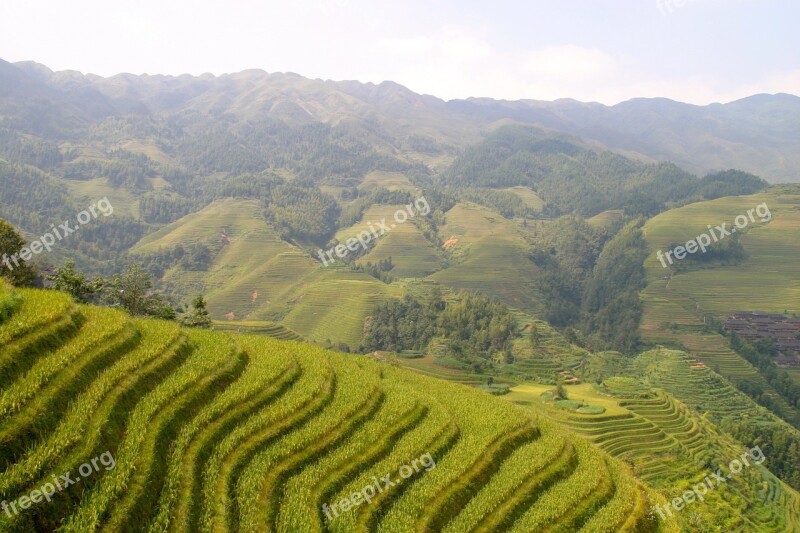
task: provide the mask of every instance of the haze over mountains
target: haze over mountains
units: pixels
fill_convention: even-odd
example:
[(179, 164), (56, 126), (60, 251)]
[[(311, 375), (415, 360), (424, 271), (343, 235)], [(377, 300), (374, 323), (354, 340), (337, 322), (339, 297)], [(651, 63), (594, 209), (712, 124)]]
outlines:
[(531, 124), (581, 137), (585, 142), (646, 161), (670, 161), (697, 175), (732, 167), (753, 173), (773, 183), (797, 181), (800, 164), (800, 98), (789, 94), (757, 95), (726, 104), (699, 106), (662, 99), (635, 99), (612, 106), (566, 100), (547, 102), (530, 100), (506, 101), (481, 98), (445, 101), (432, 96), (417, 94), (394, 82), (372, 83), (315, 80), (296, 75), (251, 70), (219, 76), (156, 76), (123, 74), (107, 78), (70, 71), (55, 72), (34, 62), (10, 63), (0, 60), (0, 119), (4, 126), (53, 140), (69, 138), (97, 122), (114, 116), (181, 116), (187, 119), (202, 113), (224, 121), (256, 121), (273, 118), (291, 125), (323, 124), (343, 127), (381, 154), (423, 163), (433, 168), (440, 167), (463, 147), (476, 142), (499, 125), (511, 123)]

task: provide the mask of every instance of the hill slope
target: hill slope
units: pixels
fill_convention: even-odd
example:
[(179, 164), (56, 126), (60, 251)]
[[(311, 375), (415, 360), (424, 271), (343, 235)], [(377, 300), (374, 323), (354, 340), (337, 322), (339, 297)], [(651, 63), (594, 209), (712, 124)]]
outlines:
[[(735, 382), (745, 379), (762, 387), (788, 418), (797, 417), (797, 411), (771, 388), (755, 367), (730, 349), (728, 340), (704, 326), (704, 315), (723, 320), (736, 311), (762, 311), (791, 314), (800, 312), (800, 262), (800, 189), (793, 185), (771, 187), (763, 193), (694, 203), (656, 216), (645, 225), (644, 230), (651, 253), (646, 262), (649, 284), (642, 294), (644, 312), (641, 330), (645, 341), (682, 346), (705, 363)], [(682, 243), (708, 231), (707, 226), (727, 222), (730, 228), (734, 219), (761, 204), (768, 205), (771, 220), (762, 223), (759, 217), (738, 235), (745, 257), (731, 265), (717, 261), (689, 262), (691, 258), (667, 268), (662, 267), (656, 256), (658, 250), (667, 251), (674, 243)]]
[[(50, 137), (63, 135), (87, 128), (92, 123), (130, 114), (145, 115), (207, 113), (236, 117), (240, 121), (261, 121), (268, 117), (301, 125), (345, 123), (365, 140), (387, 154), (397, 149), (433, 167), (440, 166), (456, 149), (479, 139), (486, 128), (503, 121), (534, 124), (590, 139), (610, 149), (650, 160), (675, 162), (698, 174), (733, 167), (763, 175), (772, 182), (798, 181), (800, 98), (789, 94), (757, 95), (730, 103), (695, 106), (661, 98), (635, 99), (612, 106), (563, 99), (551, 102), (524, 100), (511, 102), (480, 98), (446, 102), (428, 95), (420, 95), (391, 81), (376, 84), (351, 81), (338, 82), (308, 79), (298, 75), (251, 70), (220, 76), (137, 76), (122, 73), (105, 79), (72, 71), (56, 72), (32, 62), (11, 63), (0, 61), (0, 112), (7, 126)], [(398, 138), (396, 143), (388, 143), (382, 130)]]
[[(658, 526), (646, 516), (653, 493), (635, 480), (624, 466), (547, 422), (473, 389), (417, 375), (361, 356), (345, 356), (291, 341), (181, 329), (167, 322), (132, 319), (116, 311), (74, 306), (59, 293), (30, 290), (17, 293), (10, 318), (0, 324), (2, 388), (0, 407), (1, 472), (0, 496), (14, 505), (0, 516), (0, 530), (52, 529), (61, 522), (63, 531), (143, 529), (158, 531), (365, 531), (369, 530), (528, 531), (548, 527), (590, 531), (676, 530), (671, 522)], [(52, 502), (20, 497), (66, 472), (76, 483), (52, 494)], [(351, 507), (341, 501), (356, 490), (375, 500)], [(392, 482), (378, 492), (364, 489), (388, 474)], [(0, 297), (9, 302), (9, 287), (1, 286)]]

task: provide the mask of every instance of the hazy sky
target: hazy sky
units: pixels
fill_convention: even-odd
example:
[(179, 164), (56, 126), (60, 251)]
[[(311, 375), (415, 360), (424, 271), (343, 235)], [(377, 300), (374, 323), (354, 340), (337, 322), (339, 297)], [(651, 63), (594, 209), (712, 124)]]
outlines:
[(0, 0), (0, 58), (8, 61), (35, 60), (55, 70), (71, 69), (108, 76), (121, 72), (174, 74), (229, 73), (249, 68), (295, 72), (311, 78), (370, 81), (394, 80), (416, 91), (448, 99), (481, 96), (512, 99), (529, 98), (550, 100), (565, 97), (611, 104), (636, 96), (662, 96), (694, 103), (725, 102), (759, 92), (787, 92), (800, 95), (800, 0), (492, 0), (399, 0), (392, 2), (365, 0), (210, 1), (206, 0), (72, 0), (66, 1)]

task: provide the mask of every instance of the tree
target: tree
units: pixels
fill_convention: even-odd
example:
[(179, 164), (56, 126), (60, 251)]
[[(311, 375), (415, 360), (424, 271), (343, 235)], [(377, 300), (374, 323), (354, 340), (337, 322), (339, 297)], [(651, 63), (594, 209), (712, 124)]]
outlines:
[(558, 383), (556, 387), (556, 394), (557, 398), (566, 400), (568, 398), (566, 390), (563, 385), (564, 384)]
[(37, 276), (37, 270), (34, 265), (28, 263), (18, 256), (20, 252), (26, 245), (26, 241), (15, 229), (11, 224), (0, 218), (0, 275), (8, 280), (15, 286), (30, 286), (34, 284)]
[(114, 275), (108, 285), (109, 291), (108, 296), (112, 304), (120, 306), (134, 316), (151, 316), (170, 320), (175, 318), (175, 312), (163, 296), (152, 291), (152, 282), (147, 272), (138, 264), (132, 264), (122, 274)]
[(56, 269), (55, 274), (47, 276), (47, 279), (53, 283), (53, 289), (69, 293), (78, 303), (87, 303), (93, 299), (102, 289), (107, 282), (102, 278), (89, 279), (82, 273), (76, 270), (74, 261), (70, 260), (65, 262), (63, 266)]
[(531, 346), (535, 352), (539, 345), (540, 339), (540, 334), (538, 329), (537, 324), (533, 323), (532, 322), (530, 332), (530, 338), (529, 336)]
[(185, 327), (210, 328), (212, 323), (207, 310), (207, 305), (205, 300), (202, 295), (197, 295), (192, 302), (192, 312), (183, 318), (182, 323)]

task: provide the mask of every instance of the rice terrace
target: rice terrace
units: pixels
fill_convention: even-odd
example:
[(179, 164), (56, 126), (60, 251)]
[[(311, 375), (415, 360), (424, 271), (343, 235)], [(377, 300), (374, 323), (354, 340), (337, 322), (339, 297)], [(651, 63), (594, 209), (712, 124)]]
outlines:
[[(184, 330), (165, 322), (126, 318), (122, 313), (72, 304), (67, 296), (35, 290), (13, 290), (5, 285), (0, 293), (5, 319), (1, 326), (3, 391), (1, 401), (4, 472), (0, 488), (6, 501), (60, 474), (74, 470), (85, 458), (106, 452), (113, 455), (117, 465), (55, 495), (49, 506), (26, 506), (0, 516), (3, 530), (48, 529), (60, 524), (65, 531), (148, 529), (153, 531), (226, 530), (345, 531), (438, 529), (454, 531), (532, 530), (546, 523), (569, 529), (643, 530), (649, 522), (648, 505), (659, 497), (635, 480), (627, 466), (602, 454), (541, 417), (533, 417), (498, 398), (367, 359), (357, 359), (293, 341)], [(323, 520), (321, 504), (337, 499), (426, 453), (436, 458), (436, 470), (379, 494), (371, 505), (343, 512), (329, 522)], [(54, 416), (53, 406), (68, 405), (62, 416)]]
[(42, 3), (0, 0), (0, 533), (800, 533), (800, 79), (798, 66), (800, 2), (581, 1), (543, 2), (364, 2), (360, 0), (222, 3), (199, 0)]

